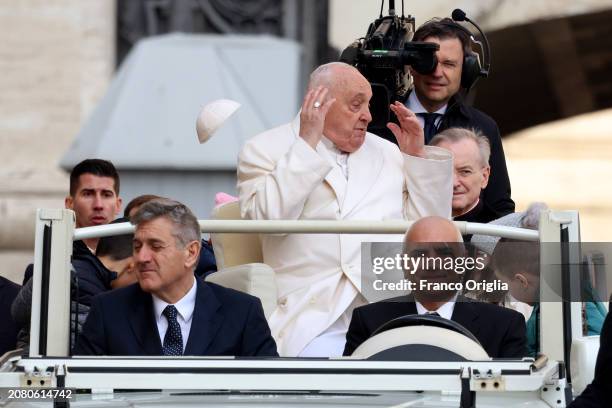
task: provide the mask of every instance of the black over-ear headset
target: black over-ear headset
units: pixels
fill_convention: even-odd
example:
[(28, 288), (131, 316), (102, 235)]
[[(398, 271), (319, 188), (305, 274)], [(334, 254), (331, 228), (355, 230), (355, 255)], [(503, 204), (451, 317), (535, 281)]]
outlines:
[[(480, 51), (483, 57), (484, 66), (478, 53), (474, 52), (467, 52), (464, 48), (464, 57), (462, 66), (461, 87), (469, 91), (475, 84), (480, 77), (488, 77), (490, 71), (491, 59), (489, 43), (487, 37), (477, 24), (470, 20), (463, 11), (459, 9), (455, 9), (452, 14), (452, 18), (453, 22), (447, 21), (435, 21), (439, 24), (444, 25), (456, 30), (460, 30), (465, 33), (472, 44), (477, 44)], [(484, 41), (484, 45), (480, 42), (475, 40), (471, 32), (457, 22), (466, 21), (472, 24), (480, 33)]]

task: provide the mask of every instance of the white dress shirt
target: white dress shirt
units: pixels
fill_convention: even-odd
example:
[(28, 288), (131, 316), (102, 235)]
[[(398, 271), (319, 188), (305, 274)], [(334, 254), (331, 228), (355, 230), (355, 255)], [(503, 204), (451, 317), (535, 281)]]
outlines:
[[(421, 127), (424, 128), (424, 118), (418, 115), (420, 113), (429, 113), (423, 106), (419, 100), (417, 96), (415, 91), (413, 90), (410, 94), (406, 103), (407, 108), (416, 114)], [(436, 113), (440, 115), (440, 116), (436, 118), (435, 125), (437, 129), (448, 107), (447, 103), (445, 105), (438, 110), (430, 113)]]
[[(184, 297), (174, 304), (178, 312), (177, 315), (177, 320), (181, 329), (183, 348), (183, 353), (186, 346), (190, 331), (195, 304), (197, 288), (195, 277), (194, 276), (193, 284), (190, 290), (186, 293)], [(168, 319), (162, 314), (164, 310), (169, 304), (153, 295), (152, 295), (155, 317), (160, 338), (162, 345), (168, 326)]]
[(458, 295), (456, 293), (453, 298), (439, 307), (437, 310), (429, 310), (424, 307), (421, 303), (415, 300), (418, 315), (437, 313), (439, 316), (449, 320), (451, 320), (455, 305), (456, 301)]

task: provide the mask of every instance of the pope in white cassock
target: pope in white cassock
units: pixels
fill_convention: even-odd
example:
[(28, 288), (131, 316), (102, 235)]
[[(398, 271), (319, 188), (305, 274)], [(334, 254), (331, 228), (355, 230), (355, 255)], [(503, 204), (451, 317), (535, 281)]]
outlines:
[[(397, 139), (399, 147), (367, 131), (368, 124), (372, 119), (369, 108), (372, 91), (369, 82), (353, 66), (336, 62), (318, 67), (311, 75), (309, 86), (299, 115), (292, 122), (259, 134), (246, 142), (239, 156), (238, 171), (238, 185), (241, 213), (244, 218), (263, 220), (367, 220), (417, 219), (431, 214), (450, 218), (452, 197), (452, 155), (447, 151), (436, 147), (424, 146), (423, 132), (414, 114), (398, 102), (390, 106), (401, 124), (387, 124)], [(278, 307), (268, 320), (281, 356), (341, 356), (353, 307), (366, 303), (361, 293), (360, 256), (361, 242), (392, 240), (401, 241), (401, 236), (337, 234), (262, 234), (264, 262), (274, 268), (278, 289)]]

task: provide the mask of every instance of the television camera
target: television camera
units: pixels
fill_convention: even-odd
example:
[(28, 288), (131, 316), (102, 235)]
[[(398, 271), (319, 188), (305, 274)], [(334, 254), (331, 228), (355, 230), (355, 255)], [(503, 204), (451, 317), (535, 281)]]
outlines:
[[(389, 15), (383, 17), (384, 0), (382, 0), (379, 18), (370, 24), (365, 37), (358, 39), (345, 49), (340, 56), (340, 61), (353, 65), (362, 73), (371, 84), (373, 93), (370, 108), (373, 119), (369, 126), (369, 130), (382, 136), (387, 133), (386, 124), (391, 120), (390, 104), (397, 100), (404, 101), (412, 85), (410, 73), (406, 66), (410, 66), (417, 72), (425, 75), (431, 73), (437, 66), (436, 52), (439, 48), (438, 44), (429, 42), (412, 41), (415, 31), (415, 17), (404, 14), (404, 4), (402, 0), (402, 13), (399, 17), (395, 10), (395, 0), (389, 0)], [(490, 65), (490, 48), (486, 37), (480, 28), (460, 10), (456, 8), (451, 15), (455, 22), (467, 21), (476, 27), (484, 40), (484, 44), (475, 40), (471, 32), (457, 23), (453, 23), (458, 29), (466, 32), (474, 45), (481, 51), (485, 63), (483, 68), (479, 54), (475, 53), (464, 56), (464, 63), (462, 79), (462, 87), (469, 91), (480, 77), (488, 76)]]

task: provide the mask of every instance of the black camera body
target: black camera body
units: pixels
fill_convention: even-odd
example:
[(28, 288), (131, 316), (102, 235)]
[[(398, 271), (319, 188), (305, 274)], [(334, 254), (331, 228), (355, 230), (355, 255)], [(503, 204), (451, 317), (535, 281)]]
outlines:
[(394, 101), (403, 99), (409, 90), (409, 73), (405, 71), (405, 66), (410, 66), (418, 72), (425, 74), (432, 72), (437, 65), (436, 52), (439, 48), (438, 44), (432, 43), (411, 41), (415, 30), (415, 20), (412, 16), (402, 17), (392, 14), (385, 17), (380, 17), (370, 24), (366, 36), (356, 41), (344, 50), (340, 57), (340, 61), (347, 63), (356, 67), (371, 84), (373, 93), (370, 107), (373, 119), (370, 128), (384, 128), (390, 118), (389, 105)]

